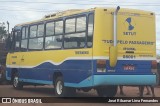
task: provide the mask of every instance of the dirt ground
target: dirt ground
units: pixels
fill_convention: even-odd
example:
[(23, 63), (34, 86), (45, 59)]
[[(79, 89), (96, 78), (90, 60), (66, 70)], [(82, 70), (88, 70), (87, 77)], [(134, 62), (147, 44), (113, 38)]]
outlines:
[[(0, 85), (0, 96), (3, 97), (54, 97), (54, 90), (52, 86), (36, 86), (38, 87), (32, 86), (27, 86), (22, 90), (17, 90), (13, 89), (12, 85)], [(138, 106), (151, 106), (149, 105), (155, 106), (159, 106), (160, 104), (156, 103), (123, 103), (83, 103), (83, 100), (82, 103), (55, 103), (37, 104), (0, 104), (0, 106), (33, 106), (51, 106), (49, 105), (56, 106), (89, 106), (122, 106), (134, 106), (138, 104)], [(116, 97), (138, 97), (138, 92), (139, 94), (138, 87), (125, 86), (124, 89), (125, 96), (121, 96), (119, 93), (119, 88)], [(90, 92), (77, 91), (77, 97), (96, 97), (97, 95), (96, 91), (95, 90), (91, 90)], [(160, 97), (160, 87), (155, 87), (155, 91), (156, 97)], [(146, 93), (146, 88), (144, 92), (144, 97), (151, 97), (151, 95), (145, 95)]]

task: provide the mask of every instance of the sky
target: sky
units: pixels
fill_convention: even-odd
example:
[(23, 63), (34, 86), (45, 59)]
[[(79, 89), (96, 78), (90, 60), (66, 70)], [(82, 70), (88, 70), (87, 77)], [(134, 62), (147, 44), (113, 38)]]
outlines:
[(70, 9), (87, 9), (95, 7), (112, 7), (117, 8), (115, 7), (119, 6), (122, 8), (140, 9), (143, 10), (155, 12), (156, 16), (156, 40), (157, 53), (160, 54), (160, 0), (0, 0), (0, 23), (5, 22), (5, 26), (7, 27), (7, 23), (6, 22), (8, 21), (10, 25), (10, 30), (17, 24), (31, 21), (35, 20), (40, 19), (45, 16), (45, 15)]

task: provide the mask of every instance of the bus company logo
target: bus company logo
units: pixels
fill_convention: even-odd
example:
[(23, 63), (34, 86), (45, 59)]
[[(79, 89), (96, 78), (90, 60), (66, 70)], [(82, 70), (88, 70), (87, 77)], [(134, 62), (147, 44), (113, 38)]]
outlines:
[(134, 29), (135, 25), (135, 22), (133, 18), (129, 17), (125, 20), (125, 26), (126, 26), (129, 31), (130, 29), (130, 31)]
[(129, 17), (125, 19), (124, 25), (125, 27), (128, 31), (122, 33), (125, 35), (136, 35), (136, 32), (133, 32), (134, 28), (135, 29), (136, 24), (134, 19), (130, 17)]

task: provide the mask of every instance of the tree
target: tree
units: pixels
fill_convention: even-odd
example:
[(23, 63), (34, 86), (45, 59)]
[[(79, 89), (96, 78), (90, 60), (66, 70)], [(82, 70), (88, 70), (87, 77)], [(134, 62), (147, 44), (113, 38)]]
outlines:
[(0, 39), (3, 39), (1, 38), (7, 35), (7, 31), (4, 29), (7, 27), (4, 26), (0, 26)]

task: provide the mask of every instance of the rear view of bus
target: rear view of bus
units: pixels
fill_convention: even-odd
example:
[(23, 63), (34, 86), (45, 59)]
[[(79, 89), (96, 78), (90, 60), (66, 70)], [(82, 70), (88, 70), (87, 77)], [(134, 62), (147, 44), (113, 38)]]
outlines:
[[(113, 9), (98, 9), (95, 11), (94, 44), (93, 55), (100, 58), (93, 64), (96, 64), (96, 68), (94, 72), (94, 86), (100, 86), (96, 89), (100, 95), (105, 95), (113, 96), (117, 89), (117, 85), (156, 85), (156, 69), (157, 65), (156, 60), (156, 44), (155, 21), (155, 17), (154, 13), (140, 10), (126, 9), (120, 9), (118, 6), (117, 10)], [(110, 86), (106, 86), (100, 87), (102, 85), (112, 85)], [(104, 91), (105, 88), (109, 91)]]

